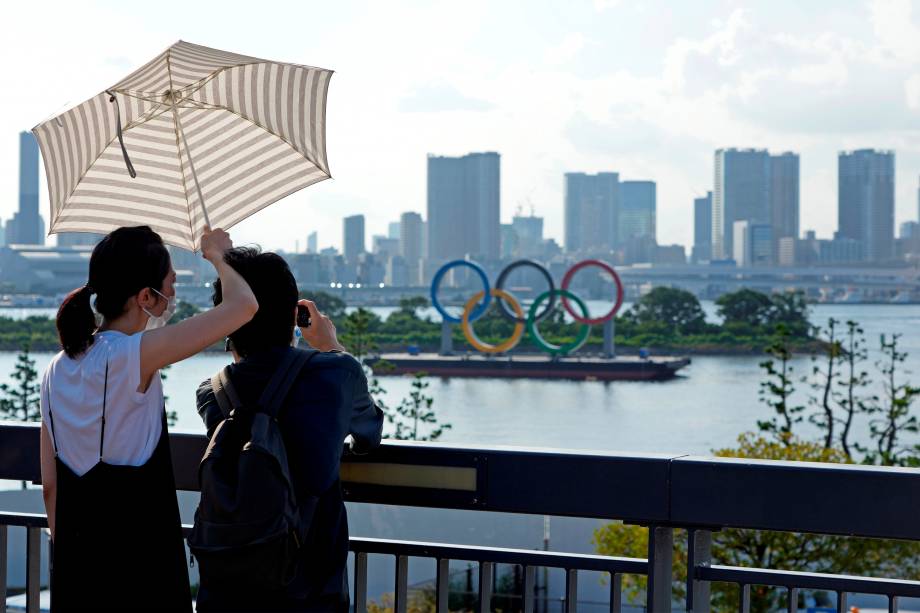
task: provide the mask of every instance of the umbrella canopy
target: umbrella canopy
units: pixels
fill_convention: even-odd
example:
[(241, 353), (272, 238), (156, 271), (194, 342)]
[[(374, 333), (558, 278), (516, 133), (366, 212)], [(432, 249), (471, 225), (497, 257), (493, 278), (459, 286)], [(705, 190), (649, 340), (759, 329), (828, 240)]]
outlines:
[(50, 232), (108, 232), (120, 226), (150, 225), (170, 244), (192, 250), (197, 249), (204, 225), (228, 228), (266, 206), (306, 186), (330, 178), (326, 155), (325, 112), (331, 70), (262, 60), (180, 41), (109, 89), (34, 128), (45, 164), (51, 207)]

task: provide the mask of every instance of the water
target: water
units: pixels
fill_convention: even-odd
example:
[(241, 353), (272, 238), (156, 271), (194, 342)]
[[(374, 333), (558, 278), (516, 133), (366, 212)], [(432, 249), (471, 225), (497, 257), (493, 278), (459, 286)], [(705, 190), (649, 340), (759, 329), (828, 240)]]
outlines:
[[(461, 444), (494, 444), (616, 451), (709, 454), (715, 449), (731, 446), (740, 432), (756, 429), (756, 421), (769, 415), (766, 407), (758, 401), (758, 384), (763, 375), (758, 365), (763, 356), (693, 357), (693, 363), (674, 380), (662, 382), (590, 382), (484, 379), (432, 379), (430, 389), (439, 418), (452, 425), (441, 440)], [(879, 334), (902, 333), (901, 346), (910, 354), (904, 370), (920, 374), (920, 305), (817, 305), (813, 311), (813, 322), (822, 324), (829, 317), (858, 320), (864, 327), (871, 348), (877, 348)], [(178, 363), (168, 370), (165, 386), (169, 407), (178, 413), (177, 430), (200, 432), (204, 430), (194, 408), (194, 393), (199, 384), (228, 362), (225, 354), (203, 354)], [(388, 377), (381, 380), (391, 407), (410, 392), (411, 377)], [(16, 359), (15, 353), (0, 353), (0, 381), (7, 380)], [(794, 360), (795, 371), (802, 376), (811, 369), (811, 361), (805, 356)], [(39, 371), (43, 371), (52, 354), (35, 354)], [(714, 317), (714, 304), (703, 303), (709, 317)], [(799, 385), (802, 404), (806, 400), (804, 386)], [(381, 316), (393, 309), (380, 306)], [(802, 431), (807, 434), (812, 426), (802, 425)]]

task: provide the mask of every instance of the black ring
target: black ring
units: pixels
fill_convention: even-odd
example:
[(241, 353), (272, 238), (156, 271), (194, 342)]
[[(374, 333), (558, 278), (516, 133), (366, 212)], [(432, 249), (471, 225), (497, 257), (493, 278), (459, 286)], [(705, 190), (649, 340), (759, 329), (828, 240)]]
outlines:
[[(503, 289), (503, 285), (510, 272), (516, 268), (526, 266), (537, 269), (546, 280), (551, 291), (555, 290), (555, 286), (552, 277), (546, 268), (537, 262), (532, 260), (522, 259), (511, 263), (502, 270), (496, 282), (495, 289)], [(522, 319), (518, 319), (514, 313), (510, 311), (508, 306), (503, 300), (498, 300), (501, 315), (506, 319), (515, 323), (526, 323), (526, 317)], [(551, 293), (550, 298), (546, 306), (542, 312), (535, 316), (535, 321), (541, 321), (550, 314), (555, 305), (555, 293)]]

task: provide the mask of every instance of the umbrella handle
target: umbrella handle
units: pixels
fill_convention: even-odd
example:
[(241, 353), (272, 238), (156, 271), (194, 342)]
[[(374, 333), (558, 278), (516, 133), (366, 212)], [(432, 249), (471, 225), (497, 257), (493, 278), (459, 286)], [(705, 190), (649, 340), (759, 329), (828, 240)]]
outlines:
[(126, 167), (131, 178), (136, 178), (136, 172), (130, 159), (123, 141), (123, 133), (120, 118), (120, 106), (116, 95), (110, 90), (105, 90), (105, 93), (110, 94), (109, 102), (115, 104), (116, 120), (116, 132), (123, 155)]

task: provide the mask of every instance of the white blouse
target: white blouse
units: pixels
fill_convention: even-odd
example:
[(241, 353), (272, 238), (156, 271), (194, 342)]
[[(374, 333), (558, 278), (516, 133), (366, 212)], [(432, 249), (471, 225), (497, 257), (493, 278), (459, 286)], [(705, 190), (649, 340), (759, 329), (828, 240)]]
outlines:
[[(54, 357), (45, 372), (41, 387), (41, 409), (42, 419), (56, 444), (58, 457), (78, 475), (83, 475), (101, 460), (114, 465), (141, 466), (151, 458), (161, 435), (164, 398), (159, 372), (155, 373), (147, 390), (142, 393), (137, 391), (141, 383), (140, 362), (140, 346), (143, 332), (132, 335), (110, 330), (95, 334), (95, 340), (86, 352), (72, 360), (62, 351)], [(100, 459), (100, 436), (102, 432), (103, 393), (106, 397), (104, 440)], [(106, 365), (108, 369), (106, 386)]]

